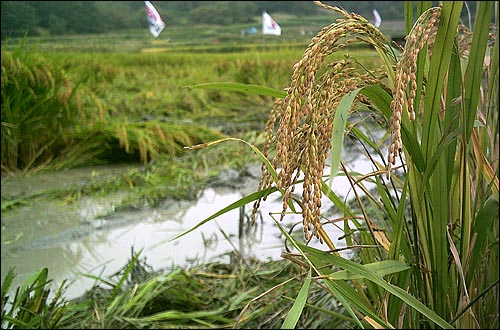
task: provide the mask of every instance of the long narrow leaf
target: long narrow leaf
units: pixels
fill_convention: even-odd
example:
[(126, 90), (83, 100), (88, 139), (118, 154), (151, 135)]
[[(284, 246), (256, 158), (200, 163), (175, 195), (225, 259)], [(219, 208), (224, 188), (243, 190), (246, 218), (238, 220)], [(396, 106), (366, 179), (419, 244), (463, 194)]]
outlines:
[(283, 329), (294, 329), (299, 319), (306, 302), (311, 281), (311, 270), (309, 270), (308, 274), (304, 283), (300, 290), (294, 303), (281, 327)]
[(143, 250), (142, 248), (129, 262), (124, 272), (116, 285), (113, 290), (113, 297), (115, 297), (120, 291), (128, 276), (132, 271), (135, 265), (136, 265)]
[(494, 221), (498, 221), (499, 217), (499, 202), (498, 197), (490, 197), (480, 209), (475, 218), (474, 225), (472, 230), (473, 234), (477, 235), (475, 242), (475, 244), (472, 249), (472, 254), (469, 258), (470, 262), (468, 268), (466, 279), (467, 284), (470, 284), (475, 273), (476, 266), (482, 259), (481, 253), (484, 253), (484, 244), (488, 241), (486, 237), (492, 233), (490, 232)]
[(465, 141), (469, 141), (476, 116), (477, 105), (481, 92), (484, 57), (488, 39), (489, 27), (493, 11), (495, 1), (479, 1), (477, 11), (470, 52), (469, 60), (465, 75), (468, 78), (465, 80), (464, 113), (465, 132), (464, 135)]
[(344, 95), (335, 112), (333, 123), (333, 129), (331, 141), (331, 166), (329, 184), (330, 188), (331, 188), (335, 177), (339, 169), (342, 154), (345, 128), (347, 121), (347, 117), (356, 96), (360, 89), (357, 89)]
[(264, 197), (278, 190), (274, 187), (270, 187), (265, 189), (252, 193), (240, 199), (210, 216), (201, 221), (193, 227), (186, 231), (176, 236), (169, 241), (175, 240), (195, 230), (204, 224), (234, 209), (236, 209), (253, 201), (255, 201), (262, 197)]
[[(384, 260), (364, 265), (365, 268), (371, 272), (381, 277), (383, 277), (389, 274), (396, 273), (412, 268), (402, 262), (395, 260)], [(353, 273), (347, 270), (342, 270), (329, 275), (329, 278), (333, 280), (347, 280), (360, 279), (364, 278), (361, 274)]]
[[(175, 240), (193, 231), (207, 222), (216, 218), (221, 215), (226, 213), (234, 209), (266, 196), (278, 190), (276, 187), (271, 187), (255, 192), (242, 198), (205, 219), (201, 221), (196, 225), (190, 229), (176, 236), (169, 241)], [(262, 153), (258, 148), (244, 140), (236, 138), (225, 138), (222, 139), (189, 147), (185, 147), (185, 149), (199, 149), (209, 147), (216, 144), (228, 141), (233, 141), (242, 142), (248, 145), (259, 157), (266, 166), (276, 183), (277, 181), (277, 173), (270, 162)], [(289, 204), (292, 211), (295, 212), (295, 208), (291, 202)]]
[(378, 274), (371, 271), (364, 266), (338, 256), (332, 255), (325, 252), (302, 244), (297, 242), (301, 249), (306, 252), (307, 255), (314, 256), (322, 260), (361, 276), (375, 283), (402, 300), (407, 304), (412, 307), (443, 328), (449, 329), (453, 329), (453, 326), (448, 323), (432, 310), (402, 289), (387, 282)]
[[(369, 98), (378, 109), (389, 121), (391, 117), (391, 111), (390, 104), (392, 100), (392, 96), (389, 94), (379, 86), (373, 85), (369, 85), (364, 87), (360, 90), (360, 94), (364, 95)], [(410, 127), (406, 121), (402, 121), (401, 136), (403, 144), (412, 156), (412, 160), (419, 170), (419, 171), (423, 172), (425, 168), (425, 164), (421, 149), (415, 135), (411, 133)]]
[(158, 322), (162, 321), (183, 320), (191, 320), (199, 318), (216, 319), (222, 319), (229, 324), (232, 320), (221, 318), (221, 314), (224, 310), (224, 308), (219, 308), (218, 310), (207, 311), (184, 312), (180, 311), (170, 310), (139, 318), (123, 318), (128, 321), (142, 322)]

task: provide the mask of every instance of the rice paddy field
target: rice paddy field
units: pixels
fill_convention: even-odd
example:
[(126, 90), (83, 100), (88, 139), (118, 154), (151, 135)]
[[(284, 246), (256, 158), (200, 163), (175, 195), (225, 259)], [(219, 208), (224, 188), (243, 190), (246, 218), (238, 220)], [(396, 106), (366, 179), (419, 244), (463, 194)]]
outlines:
[[(75, 202), (85, 196), (104, 196), (117, 190), (129, 189), (133, 197), (122, 201), (120, 208), (148, 204), (155, 205), (168, 198), (191, 200), (221, 170), (229, 168), (236, 169), (260, 161), (252, 151), (239, 144), (219, 146), (197, 152), (186, 152), (182, 147), (226, 137), (238, 137), (262, 146), (266, 121), (275, 97), (215, 89), (198, 89), (189, 86), (206, 83), (223, 82), (260, 85), (282, 91), (288, 85), (293, 68), (310, 41), (311, 35), (291, 39), (268, 36), (240, 36), (238, 27), (222, 32), (213, 27), (190, 30), (174, 28), (166, 29), (158, 39), (151, 38), (148, 31), (129, 32), (119, 35), (105, 35), (44, 38), (10, 41), (1, 48), (7, 54), (19, 53), (25, 67), (41, 75), (38, 83), (43, 84), (46, 77), (54, 77), (56, 92), (71, 94), (74, 110), (66, 119), (72, 123), (56, 129), (66, 144), (45, 155), (26, 155), (26, 161), (13, 160), (2, 165), (4, 176), (35, 176), (39, 173), (55, 172), (68, 168), (110, 164), (132, 164), (135, 168), (104, 181), (93, 180), (80, 188), (41, 191), (33, 195), (2, 195), (2, 213), (10, 212), (20, 206), (46, 199), (57, 199)], [(246, 261), (238, 257), (233, 264), (215, 263), (188, 269), (179, 269), (170, 274), (155, 274), (139, 255), (133, 255), (128, 265), (123, 267), (123, 289), (113, 283), (115, 278), (105, 278), (86, 296), (68, 303), (63, 288), (59, 294), (52, 288), (47, 297), (47, 311), (38, 313), (42, 318), (36, 321), (40, 327), (112, 328), (121, 327), (242, 327), (246, 328), (279, 327), (283, 318), (269, 318), (276, 313), (284, 313), (292, 304), (299, 280), (302, 276), (292, 263)], [(139, 320), (145, 309), (131, 302), (106, 316), (93, 315), (92, 308), (105, 309), (118, 297), (109, 288), (125, 295), (135, 285), (145, 285), (143, 300), (150, 315), (160, 311), (172, 314), (166, 318)], [(50, 144), (54, 137), (42, 137), (47, 130), (46, 125), (40, 132), (28, 128), (20, 140), (29, 139), (40, 146)], [(318, 328), (325, 324), (342, 325), (344, 317), (330, 319), (332, 311), (323, 316), (324, 321), (318, 320), (312, 314), (303, 325)], [(377, 62), (376, 54), (366, 46), (353, 51), (360, 60), (372, 65)], [(127, 267), (135, 272), (142, 269), (144, 277), (131, 282)], [(52, 117), (60, 118), (60, 113), (47, 109), (47, 125), (51, 127)], [(51, 280), (51, 271), (47, 268), (47, 278), (38, 278), (33, 284)], [(250, 299), (269, 290), (268, 294), (252, 303)], [(24, 304), (32, 292), (29, 287), (25, 298), (16, 298)], [(156, 134), (158, 126), (162, 130), (166, 143)], [(116, 320), (118, 314), (137, 319)], [(134, 305), (135, 316), (126, 310)], [(328, 299), (324, 295), (318, 291), (318, 299)], [(56, 303), (49, 307), (51, 298)], [(272, 301), (279, 296), (280, 303)], [(15, 319), (22, 321), (18, 313)]]
[[(43, 268), (33, 274), (20, 286), (15, 285), (16, 269), (8, 270), (2, 280), (2, 328), (475, 328), (498, 328), (499, 287), (498, 256), (498, 18), (493, 13), (499, 2), (479, 2), (475, 26), (465, 27), (458, 23), (463, 2), (449, 1), (436, 8), (422, 1), (416, 16), (406, 7), (407, 22), (386, 22), (378, 29), (359, 17), (336, 8), (331, 16), (308, 18), (274, 17), (284, 24), (283, 37), (240, 34), (245, 26), (167, 27), (156, 40), (146, 31), (127, 31), (120, 34), (29, 38), (2, 40), (2, 181), (92, 166), (124, 165), (128, 168), (105, 180), (95, 176), (76, 188), (41, 189), (30, 193), (5, 193), (2, 188), (2, 216), (28, 205), (52, 199), (69, 205), (87, 196), (100, 197), (119, 191), (130, 192), (115, 209), (154, 207), (166, 200), (191, 200), (223, 170), (240, 170), (253, 163), (263, 167), (258, 189), (176, 237), (177, 241), (218, 216), (247, 204), (253, 213), (246, 219), (253, 222), (261, 204), (274, 192), (283, 200), (283, 211), (269, 215), (287, 240), (281, 260), (264, 262), (233, 255), (230, 263), (216, 262), (165, 272), (153, 271), (139, 251), (131, 251), (129, 261), (111, 277), (88, 275), (97, 284), (80, 298), (65, 298), (65, 283), (55, 289), (51, 285), (51, 269)], [(367, 174), (351, 170), (341, 151), (354, 146), (373, 166)], [(355, 197), (347, 201), (334, 192), (335, 181), (346, 178)], [(279, 225), (289, 214), (299, 215), (298, 235)], [(2, 217), (2, 251), (19, 238), (8, 236), (10, 226)], [(331, 237), (331, 227), (344, 231), (345, 246), (339, 247)], [(391, 42), (391, 37), (407, 35), (405, 49)], [(349, 259), (339, 254), (345, 250), (353, 253)]]

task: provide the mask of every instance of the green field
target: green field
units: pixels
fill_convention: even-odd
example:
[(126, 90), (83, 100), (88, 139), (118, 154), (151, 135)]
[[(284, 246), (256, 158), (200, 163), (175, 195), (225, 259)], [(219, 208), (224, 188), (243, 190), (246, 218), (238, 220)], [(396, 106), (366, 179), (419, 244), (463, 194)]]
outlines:
[[(211, 25), (172, 25), (168, 23), (158, 38), (154, 38), (147, 29), (133, 30), (94, 35), (71, 35), (31, 37), (29, 42), (37, 45), (38, 51), (91, 52), (105, 53), (126, 52), (140, 53), (156, 50), (161, 52), (184, 51), (220, 53), (221, 52), (231, 52), (256, 48), (261, 49), (272, 48), (278, 45), (290, 45), (304, 50), (314, 36), (324, 27), (334, 23), (341, 16), (335, 13), (329, 13), (311, 16), (298, 16), (287, 14), (278, 13), (272, 16), (282, 27), (282, 36), (262, 35), (260, 24), (239, 24), (227, 26)], [(404, 21), (392, 21), (388, 18), (383, 23), (380, 30), (389, 38), (404, 36)], [(15, 46), (18, 40), (2, 40), (2, 49), (7, 50)], [(256, 27), (259, 33), (243, 35), (242, 31), (251, 27)], [(261, 22), (261, 17), (255, 17), (255, 22)]]
[[(136, 194), (122, 205), (153, 205), (165, 198), (186, 198), (220, 170), (258, 162), (265, 165), (259, 190), (220, 210), (223, 214), (242, 205), (254, 204), (254, 216), (262, 198), (279, 191), (283, 200), (282, 218), (291, 212), (302, 215), (302, 237), (296, 238), (279, 225), (279, 215), (270, 215), (297, 253), (283, 253), (287, 266), (277, 263), (250, 265), (242, 260), (232, 265), (208, 265), (204, 268), (143, 277), (140, 282), (127, 286), (129, 274), (146, 269), (137, 254), (125, 265), (118, 282), (108, 282), (112, 289), (93, 292), (79, 300), (66, 302), (57, 295), (53, 302), (46, 301), (47, 269), (34, 274), (13, 301), (14, 308), (2, 308), (2, 327), (121, 328), (233, 328), (243, 327), (258, 328), (498, 328), (499, 287), (498, 248), (499, 163), (498, 158), (498, 17), (492, 14), (499, 2), (479, 1), (473, 33), (459, 23), (464, 2), (450, 1), (433, 8), (431, 2), (405, 3), (405, 20), (412, 23), (416, 9), (415, 29), (408, 24), (405, 50), (395, 48), (391, 41), (400, 31), (379, 29), (338, 8), (330, 18), (274, 17), (285, 25), (282, 38), (258, 35), (242, 36), (238, 31), (249, 26), (176, 28), (168, 27), (156, 41), (144, 30), (112, 35), (12, 40), (2, 43), (2, 175), (36, 175), (36, 171), (53, 171), (68, 167), (116, 163), (137, 164), (140, 169), (118, 177), (112, 182), (93, 182), (77, 191), (51, 192), (50, 196), (2, 196), (2, 213), (41, 198), (60, 198), (69, 202), (85, 195), (127, 188)], [(373, 166), (370, 173), (353, 172), (342, 158), (343, 143), (354, 143)], [(348, 250), (356, 252), (352, 260), (343, 259), (328, 230), (332, 225), (343, 229)], [(346, 202), (332, 190), (331, 183), (338, 175), (348, 179), (356, 197)], [(6, 304), (12, 272), (2, 286), (2, 306)], [(346, 19), (312, 38), (324, 26), (333, 22), (341, 14)], [(335, 212), (327, 215), (320, 212), (324, 197)], [(323, 242), (323, 251), (308, 245), (310, 239)], [(387, 133), (381, 138), (374, 135), (375, 128)], [(293, 190), (297, 184), (303, 186), (301, 196)], [(323, 173), (328, 158), (331, 174)], [(215, 217), (208, 217), (185, 234)], [(405, 28), (404, 22), (387, 26)]]

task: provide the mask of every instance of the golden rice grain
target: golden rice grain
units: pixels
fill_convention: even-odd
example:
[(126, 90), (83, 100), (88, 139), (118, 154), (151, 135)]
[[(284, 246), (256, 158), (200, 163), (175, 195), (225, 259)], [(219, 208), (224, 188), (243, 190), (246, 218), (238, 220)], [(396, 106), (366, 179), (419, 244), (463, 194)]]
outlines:
[[(327, 157), (331, 147), (331, 140), (335, 110), (345, 94), (369, 83), (378, 83), (373, 73), (362, 74), (354, 69), (354, 61), (347, 57), (339, 61), (325, 64), (325, 57), (351, 44), (367, 43), (383, 49), (388, 42), (378, 29), (358, 14), (350, 14), (338, 8), (329, 6), (316, 1), (315, 3), (323, 8), (335, 11), (345, 17), (330, 25), (325, 27), (312, 38), (302, 57), (293, 67), (290, 86), (284, 99), (279, 99), (272, 108), (266, 127), (266, 141), (263, 152), (267, 157), (270, 147), (275, 146), (276, 151), (271, 163), (278, 172), (277, 181), (273, 182), (272, 178), (266, 167), (262, 167), (263, 172), (258, 189), (265, 189), (274, 184), (283, 193), (283, 203), (281, 219), (285, 216), (292, 194), (299, 179), (303, 175), (301, 202), (304, 236), (308, 240), (312, 235), (323, 241), (319, 234), (321, 213), (322, 179)], [(260, 198), (254, 205), (252, 219), (254, 219), (261, 202)], [(325, 71), (320, 74), (321, 67), (325, 67)]]

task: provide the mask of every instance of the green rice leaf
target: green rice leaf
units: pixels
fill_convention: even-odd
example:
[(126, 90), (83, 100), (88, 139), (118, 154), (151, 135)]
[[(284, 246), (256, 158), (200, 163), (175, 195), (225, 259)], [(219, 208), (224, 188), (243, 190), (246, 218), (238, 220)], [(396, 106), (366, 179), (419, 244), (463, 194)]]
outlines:
[[(376, 262), (364, 265), (365, 268), (378, 276), (382, 277), (386, 275), (400, 272), (409, 269), (411, 267), (402, 262), (395, 260), (385, 260)], [(342, 270), (329, 275), (329, 278), (333, 280), (347, 280), (360, 279), (365, 278), (360, 274), (356, 274), (351, 272), (347, 270)]]
[(269, 187), (271, 188), (264, 189), (250, 194), (240, 199), (203, 220), (190, 229), (178, 235), (170, 240), (171, 241), (175, 240), (195, 230), (204, 224), (232, 210), (240, 207), (258, 199), (266, 196), (278, 190), (274, 187)]
[(15, 269), (15, 267), (10, 267), (2, 283), (1, 290), (1, 296), (2, 302), (6, 296), (7, 295), (9, 290), (16, 275), (14, 271)]
[(433, 55), (430, 60), (428, 78), (424, 103), (424, 116), (422, 140), (422, 144), (427, 162), (434, 152), (438, 139), (439, 130), (437, 117), (439, 112), (444, 85), (444, 77), (446, 76), (450, 61), (456, 35), (456, 32), (462, 6), (462, 1), (451, 1), (443, 3), (440, 23), (433, 48)]
[(333, 123), (333, 129), (331, 141), (331, 163), (329, 185), (331, 189), (335, 177), (339, 169), (342, 154), (345, 128), (349, 111), (351, 108), (355, 98), (360, 89), (359, 88), (355, 90), (350, 92), (343, 96), (343, 97), (335, 112)]
[(123, 274), (119, 280), (117, 285), (114, 287), (113, 292), (113, 297), (117, 295), (120, 291), (128, 276), (131, 272), (139, 259), (141, 252), (142, 254), (143, 249), (141, 249), (132, 259), (128, 264)]
[(295, 327), (304, 307), (307, 299), (309, 288), (311, 281), (311, 270), (309, 270), (307, 277), (302, 287), (299, 292), (295, 301), (285, 320), (282, 325), (281, 329), (291, 329), (295, 328)]
[[(265, 189), (258, 191), (244, 197), (224, 208), (207, 218), (201, 221), (197, 225), (170, 240), (172, 241), (181, 237), (193, 231), (207, 222), (214, 219), (223, 214), (266, 196), (278, 190), (276, 187), (270, 187)], [(225, 138), (222, 139), (203, 144), (190, 147), (186, 147), (186, 149), (199, 149), (204, 148), (220, 143), (228, 141), (233, 141), (242, 142), (246, 144), (252, 148), (252, 150), (256, 153), (266, 166), (276, 183), (277, 181), (277, 173), (268, 159), (253, 145), (244, 140), (236, 138)], [(291, 202), (289, 202), (291, 210), (295, 212), (295, 208)]]
[[(402, 141), (405, 147), (411, 155), (412, 160), (420, 171), (423, 172), (425, 168), (425, 163), (419, 143), (416, 137), (412, 132), (412, 128), (409, 126), (407, 121), (401, 121), (401, 135)], [(359, 92), (370, 99), (378, 110), (385, 116), (387, 120), (390, 120), (392, 111), (390, 107), (390, 104), (392, 100), (392, 96), (379, 86), (375, 85), (369, 85), (362, 88)]]
[[(156, 322), (172, 320), (192, 320), (200, 318), (217, 319), (221, 319), (220, 315), (224, 310), (224, 308), (220, 308), (212, 311), (205, 311), (185, 312), (170, 310), (158, 313), (140, 318), (125, 318), (123, 319), (129, 321), (152, 322)], [(227, 323), (231, 323), (231, 320), (223, 318)]]
[(465, 88), (464, 105), (465, 141), (469, 141), (476, 116), (477, 105), (480, 98), (483, 75), (483, 66), (486, 48), (488, 40), (489, 26), (494, 9), (495, 1), (479, 1), (477, 11), (470, 52), (469, 60), (465, 74)]
[[(331, 289), (333, 293), (335, 298), (339, 300), (347, 311), (351, 316), (355, 323), (361, 328), (364, 328), (351, 306), (353, 304), (357, 306), (366, 307), (359, 299), (359, 294), (356, 294), (352, 288), (343, 285), (346, 283), (330, 281), (326, 281), (327, 285)], [(301, 244), (296, 241), (280, 224), (273, 216), (273, 219), (283, 235), (289, 240), (305, 259), (311, 267), (311, 269), (317, 274), (321, 274), (316, 267), (322, 268), (326, 266), (320, 259), (315, 263), (303, 252), (301, 248)], [(369, 309), (365, 308), (367, 313), (372, 313)]]
[(467, 271), (466, 282), (469, 285), (472, 280), (475, 273), (476, 266), (482, 259), (482, 255), (484, 252), (484, 243), (489, 241), (486, 236), (491, 235), (491, 228), (493, 228), (493, 223), (499, 219), (499, 203), (498, 196), (494, 197), (492, 196), (486, 201), (477, 214), (473, 223), (473, 233), (477, 235), (472, 251), (472, 255), (470, 258), (470, 264), (468, 265), (468, 269), (473, 271)]
[(339, 256), (332, 255), (323, 251), (307, 246), (297, 242), (300, 247), (307, 255), (316, 257), (326, 263), (330, 263), (336, 266), (340, 267), (353, 273), (361, 276), (375, 283), (402, 300), (408, 305), (414, 308), (435, 323), (443, 328), (449, 329), (453, 329), (454, 327), (448, 323), (432, 310), (423, 304), (404, 290), (387, 282), (378, 274), (373, 272), (364, 265), (361, 265), (349, 260), (343, 258)]

